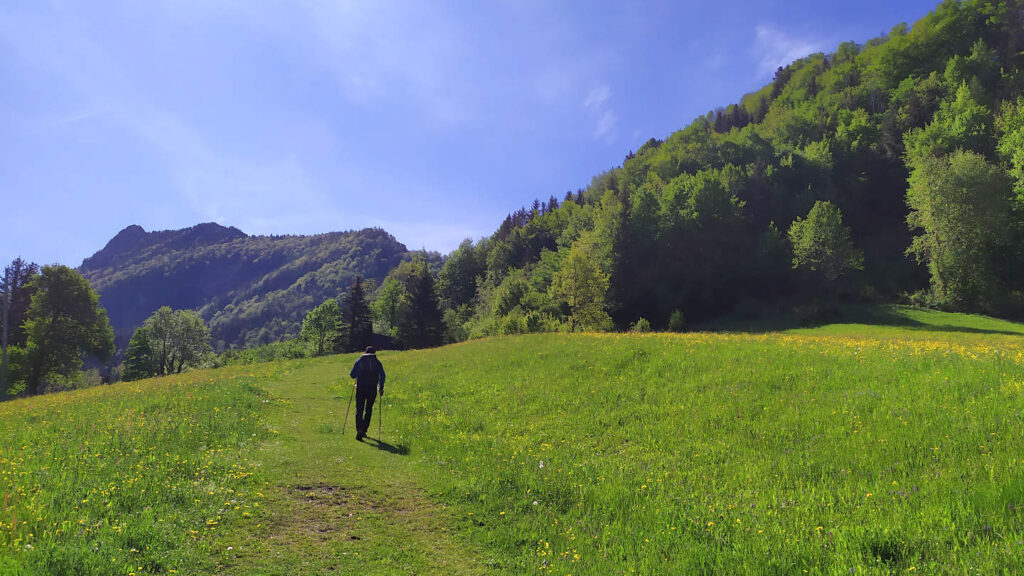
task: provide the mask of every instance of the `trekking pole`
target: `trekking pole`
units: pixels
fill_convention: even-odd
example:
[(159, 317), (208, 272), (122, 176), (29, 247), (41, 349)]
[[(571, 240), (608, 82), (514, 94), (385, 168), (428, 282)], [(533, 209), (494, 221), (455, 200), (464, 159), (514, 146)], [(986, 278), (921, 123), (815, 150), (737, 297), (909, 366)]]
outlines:
[(346, 428), (349, 411), (351, 407), (354, 396), (354, 387), (350, 396), (350, 400), (343, 423), (342, 435), (344, 435), (345, 429)]
[(383, 416), (384, 406), (383, 394), (381, 394), (381, 398), (380, 415), (378, 419), (378, 441), (382, 443), (382, 435), (381, 433)]

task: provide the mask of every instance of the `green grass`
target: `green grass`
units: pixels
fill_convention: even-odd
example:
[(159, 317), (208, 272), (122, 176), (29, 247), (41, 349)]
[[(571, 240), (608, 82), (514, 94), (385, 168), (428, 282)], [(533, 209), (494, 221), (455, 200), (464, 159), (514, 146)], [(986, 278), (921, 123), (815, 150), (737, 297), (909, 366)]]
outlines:
[[(347, 373), (354, 356), (307, 359), (205, 372), (0, 405), (3, 421), (0, 487), (19, 495), (0, 516), (0, 573), (73, 574), (75, 562), (87, 562), (78, 573), (371, 574), (907, 574), (1016, 573), (1024, 562), (1024, 381), (1024, 326), (989, 319), (892, 307), (873, 311), (880, 319), (768, 334), (543, 335), (495, 338), (432, 350), (380, 354), (388, 372), (383, 441), (355, 442), (352, 420), (340, 435), (349, 394)], [(10, 526), (11, 510), (35, 523)], [(146, 421), (125, 431), (123, 422)]]
[(466, 516), (461, 530), (473, 533), (483, 548), (502, 550), (503, 563), (515, 573), (599, 574), (638, 573), (893, 573), (914, 570), (929, 573), (996, 573), (1021, 565), (1024, 494), (1022, 373), (1020, 350), (919, 340), (895, 341), (835, 336), (698, 334), (679, 336), (545, 336), (491, 340), (402, 359), (410, 394), (401, 432), (415, 441), (441, 498)]
[(250, 368), (227, 370), (215, 374), (199, 373), (0, 403), (0, 490), (4, 501), (0, 510), (0, 573), (14, 575), (199, 573), (212, 567), (211, 544), (225, 526), (246, 521), (259, 511), (261, 497), (257, 489), (259, 464), (245, 456), (242, 448), (255, 445), (273, 433), (260, 418), (267, 400), (256, 383), (271, 374), (267, 365), (257, 373)]
[(916, 338), (985, 342), (1001, 336), (1024, 336), (1024, 325), (987, 316), (954, 313), (897, 305), (882, 306), (857, 306), (844, 309), (837, 322), (812, 328), (793, 328), (786, 331), (793, 333), (841, 335), (884, 338), (895, 337), (903, 339)]

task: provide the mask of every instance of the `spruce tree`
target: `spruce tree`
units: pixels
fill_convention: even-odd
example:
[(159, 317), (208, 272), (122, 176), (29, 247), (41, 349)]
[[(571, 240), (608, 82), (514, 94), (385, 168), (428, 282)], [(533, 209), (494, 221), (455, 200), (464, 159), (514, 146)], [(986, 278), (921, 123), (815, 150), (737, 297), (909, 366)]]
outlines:
[(359, 351), (372, 344), (373, 332), (372, 318), (361, 277), (357, 276), (349, 291), (343, 298), (342, 311), (342, 345), (346, 351)]
[(397, 329), (399, 341), (408, 348), (423, 348), (437, 346), (442, 343), (444, 331), (442, 314), (432, 272), (426, 262), (420, 260), (413, 263), (413, 270), (406, 282), (406, 297)]

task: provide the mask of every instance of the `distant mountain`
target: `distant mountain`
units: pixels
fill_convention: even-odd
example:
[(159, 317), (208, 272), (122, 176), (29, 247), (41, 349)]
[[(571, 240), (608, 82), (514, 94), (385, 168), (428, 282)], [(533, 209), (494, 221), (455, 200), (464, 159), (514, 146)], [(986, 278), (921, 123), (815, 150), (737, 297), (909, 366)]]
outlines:
[(357, 275), (379, 282), (411, 252), (383, 229), (369, 229), (304, 236), (250, 236), (236, 228), (207, 223), (180, 230), (149, 232), (134, 224), (114, 236), (101, 251), (84, 260), (79, 270), (92, 284), (108, 314), (119, 344), (123, 348), (136, 328), (160, 306), (199, 310), (211, 328), (215, 347), (250, 346), (298, 335), (305, 313), (328, 298), (342, 296)]

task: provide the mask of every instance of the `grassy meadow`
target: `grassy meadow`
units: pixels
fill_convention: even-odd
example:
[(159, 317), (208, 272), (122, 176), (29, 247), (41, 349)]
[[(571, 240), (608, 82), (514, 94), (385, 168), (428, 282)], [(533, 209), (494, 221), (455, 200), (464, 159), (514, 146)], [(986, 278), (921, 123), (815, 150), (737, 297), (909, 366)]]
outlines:
[(382, 438), (356, 443), (351, 415), (342, 436), (352, 355), (233, 367), (0, 404), (0, 488), (6, 495), (0, 519), (0, 573), (23, 574), (653, 574), (1013, 574), (1024, 564), (1024, 326), (996, 320), (893, 307), (861, 322), (769, 333), (537, 335), (495, 338), (430, 350), (380, 354), (388, 373)]
[(242, 451), (276, 432), (261, 419), (269, 402), (256, 383), (269, 376), (268, 366), (220, 371), (216, 376), (200, 372), (0, 403), (0, 486), (0, 574), (11, 575), (202, 573), (211, 567), (211, 545), (225, 525), (255, 517), (261, 504), (259, 465)]

